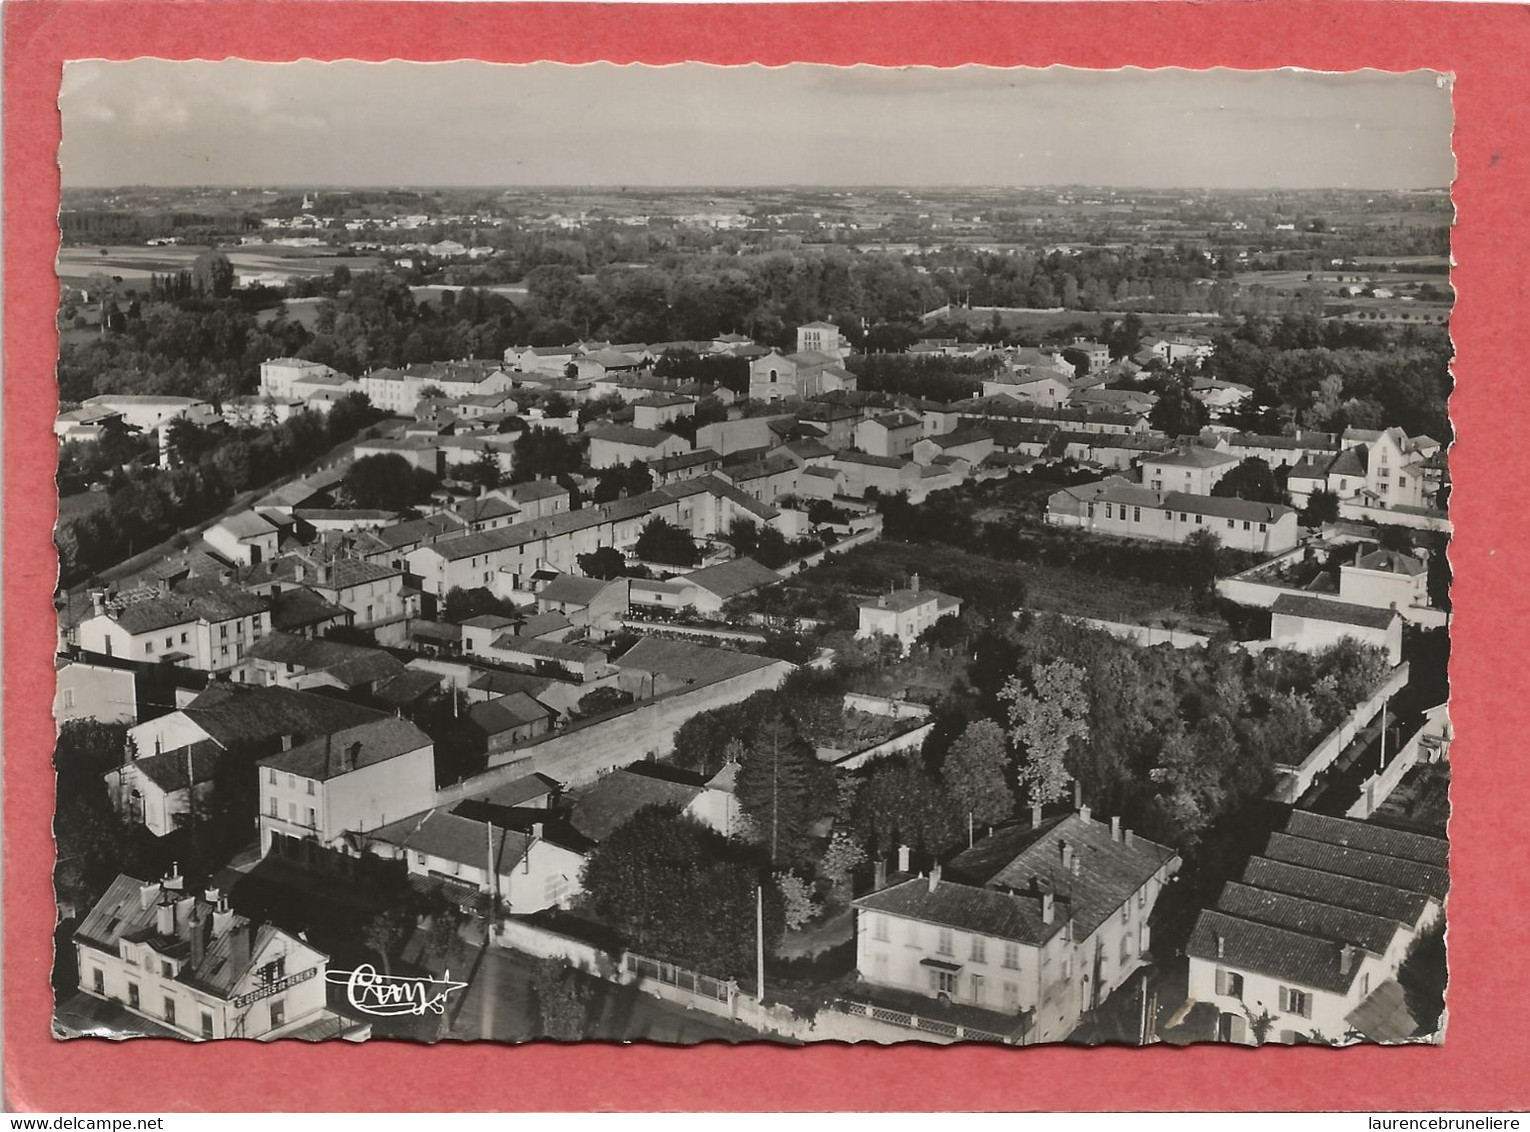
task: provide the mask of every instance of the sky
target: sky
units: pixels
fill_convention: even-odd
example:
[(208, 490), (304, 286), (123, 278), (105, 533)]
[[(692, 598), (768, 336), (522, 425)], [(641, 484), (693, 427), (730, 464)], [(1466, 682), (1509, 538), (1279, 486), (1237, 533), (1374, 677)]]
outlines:
[(169, 185), (297, 186), (782, 185), (1040, 186), (1073, 184), (1152, 188), (1442, 188), (1452, 181), (1450, 84), (1433, 73), (1038, 69), (952, 68), (640, 66), (556, 64), (140, 61), (67, 63), (60, 96), (63, 133), (60, 157), (64, 186)]

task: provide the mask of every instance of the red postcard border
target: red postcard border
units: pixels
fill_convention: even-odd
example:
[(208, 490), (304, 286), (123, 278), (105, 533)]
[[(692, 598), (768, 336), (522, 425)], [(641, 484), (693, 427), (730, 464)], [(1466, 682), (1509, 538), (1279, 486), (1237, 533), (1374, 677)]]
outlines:
[[(418, 4), (308, 0), (98, 0), (21, 0), (5, 5), (4, 128), (5, 1087), (13, 1111), (473, 1110), (1137, 1110), (1518, 1109), (1530, 1102), (1526, 938), (1530, 925), (1530, 871), (1522, 838), (1530, 763), (1520, 753), (1530, 695), (1524, 628), (1530, 594), (1512, 500), (1525, 475), (1529, 413), (1514, 389), (1529, 348), (1527, 245), (1530, 19), (1522, 5), (1247, 0), (1192, 3), (670, 5)], [(1448, 1041), (1440, 1048), (1125, 1050), (846, 1047), (458, 1046), (132, 1042), (56, 1041), (50, 1037), (52, 648), (53, 386), (59, 73), (66, 58), (391, 58), (647, 62), (952, 64), (1438, 70), (1455, 75), (1457, 362), (1455, 485), (1454, 801)]]

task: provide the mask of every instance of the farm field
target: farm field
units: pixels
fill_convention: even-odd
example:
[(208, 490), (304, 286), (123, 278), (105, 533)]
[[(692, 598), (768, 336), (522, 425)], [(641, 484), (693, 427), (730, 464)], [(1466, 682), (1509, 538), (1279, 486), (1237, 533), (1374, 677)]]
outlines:
[[(101, 271), (120, 278), (127, 284), (146, 283), (151, 275), (187, 270), (206, 248), (183, 246), (88, 245), (60, 248), (56, 270), (62, 282), (79, 285)], [(375, 256), (339, 256), (330, 248), (231, 247), (222, 249), (238, 273), (282, 273), (290, 275), (326, 275), (342, 263), (355, 271), (372, 270), (380, 264)]]

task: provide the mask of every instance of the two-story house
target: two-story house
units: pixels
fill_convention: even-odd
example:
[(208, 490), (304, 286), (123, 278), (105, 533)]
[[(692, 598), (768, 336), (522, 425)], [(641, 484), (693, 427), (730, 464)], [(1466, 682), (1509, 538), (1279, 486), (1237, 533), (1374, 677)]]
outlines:
[(330, 1012), (326, 1006), (327, 955), (271, 924), (260, 924), (230, 910), (227, 897), (214, 889), (198, 895), (186, 891), (184, 879), (174, 873), (155, 883), (120, 874), (85, 917), (73, 937), (82, 995), (114, 1004), (147, 1021), (147, 1033), (193, 1039), (366, 1037), (370, 1028)]
[[(338, 731), (258, 760), (261, 854), (277, 851), (300, 860), (304, 854), (303, 842), (344, 851), (347, 834), (372, 831), (406, 814), (417, 813), (435, 797), (434, 745), (429, 736), (405, 720), (390, 717)], [(272, 844), (278, 841), (298, 841), (298, 846)]]
[(914, 573), (907, 590), (897, 590), (860, 604), (857, 640), (879, 635), (898, 640), (905, 653), (921, 635), (943, 617), (959, 614), (961, 607), (960, 600), (944, 593), (921, 588), (919, 576)]
[(1227, 452), (1193, 444), (1178, 451), (1144, 456), (1142, 460), (1142, 484), (1154, 491), (1174, 491), (1197, 495), (1209, 495), (1218, 482), (1239, 463), (1239, 458)]
[(167, 583), (155, 594), (136, 601), (123, 597), (109, 599), (102, 591), (92, 594), (93, 612), (76, 627), (78, 645), (84, 652), (148, 663), (167, 662), (207, 672), (224, 672), (239, 667), (249, 647), (271, 629), (269, 602), (263, 598), (221, 585), (210, 585), (183, 592), (171, 591)]
[[(1150, 942), (1149, 920), (1161, 891), (1180, 864), (1175, 852), (1123, 829), (1118, 819), (1100, 823), (1086, 807), (1060, 818), (994, 834), (950, 860), (948, 878), (938, 866), (926, 877), (909, 878), (857, 899), (857, 970), (874, 1003), (879, 991), (892, 992), (904, 1005), (923, 997), (931, 1005), (951, 1003), (980, 1011), (976, 1025), (1002, 1037), (1022, 1031), (1025, 1043), (1065, 1040), (1089, 1010), (1095, 1009), (1147, 959)], [(899, 869), (907, 872), (906, 852)]]
[(1284, 830), (1271, 835), (1263, 853), (1250, 859), (1239, 881), (1227, 883), (1214, 907), (1201, 912), (1188, 944), (1190, 1000), (1218, 1007), (1217, 1039), (1240, 1044), (1408, 1040), (1417, 1036), (1396, 976), (1411, 942), (1440, 919), (1449, 884), (1447, 843), (1442, 839), (1350, 819), (1299, 811), (1290, 813)]

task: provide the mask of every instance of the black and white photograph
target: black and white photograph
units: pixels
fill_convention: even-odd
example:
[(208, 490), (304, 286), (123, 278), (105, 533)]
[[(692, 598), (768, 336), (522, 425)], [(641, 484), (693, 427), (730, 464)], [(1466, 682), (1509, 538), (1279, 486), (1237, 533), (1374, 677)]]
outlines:
[(59, 277), (54, 1036), (64, 1039), (524, 1041), (1330, 1046), (1446, 1041), (1449, 761), (1452, 81), (1446, 73), (935, 67), (173, 61), (70, 61), (61, 86)]

